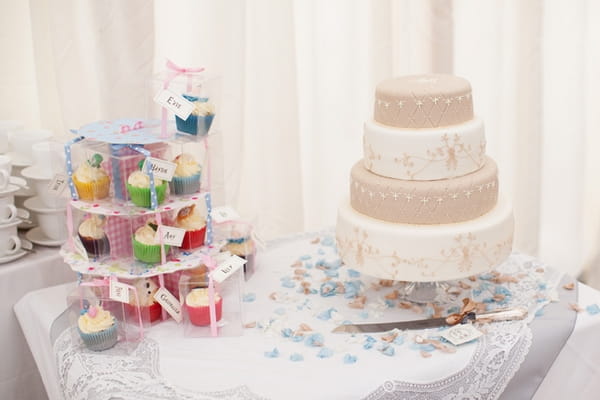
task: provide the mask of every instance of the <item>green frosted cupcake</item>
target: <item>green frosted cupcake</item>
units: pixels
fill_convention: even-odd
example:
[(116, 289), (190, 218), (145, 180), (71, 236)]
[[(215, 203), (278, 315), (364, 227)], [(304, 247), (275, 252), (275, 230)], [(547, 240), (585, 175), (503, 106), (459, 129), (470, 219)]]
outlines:
[[(154, 264), (161, 262), (161, 245), (155, 241), (157, 226), (153, 221), (149, 221), (147, 224), (139, 228), (132, 237), (133, 252), (135, 258), (145, 263)], [(164, 245), (164, 250), (167, 254), (171, 246), (167, 245)]]
[(87, 310), (83, 310), (78, 320), (78, 331), (86, 347), (91, 350), (96, 351), (103, 351), (111, 348), (117, 343), (118, 339), (117, 322), (110, 312), (105, 310), (100, 306), (90, 306)]
[[(137, 206), (148, 208), (152, 207), (151, 206), (150, 177), (140, 170), (138, 170), (129, 175), (126, 186), (131, 200)], [(166, 198), (167, 183), (159, 179), (154, 179), (157, 198), (157, 204), (161, 204)], [(143, 161), (139, 162), (139, 168), (142, 169)]]

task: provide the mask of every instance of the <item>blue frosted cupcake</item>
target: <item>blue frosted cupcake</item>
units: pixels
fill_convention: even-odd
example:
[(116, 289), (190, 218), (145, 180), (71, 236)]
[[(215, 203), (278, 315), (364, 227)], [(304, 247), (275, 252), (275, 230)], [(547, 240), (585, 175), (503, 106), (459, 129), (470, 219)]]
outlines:
[(177, 116), (176, 117), (176, 125), (178, 131), (201, 136), (206, 135), (209, 131), (215, 115), (212, 103), (208, 102), (208, 98), (201, 98), (184, 94), (183, 97), (194, 104), (195, 108), (185, 121)]
[(201, 173), (202, 168), (196, 161), (192, 155), (183, 152), (172, 161), (177, 165), (172, 179), (170, 183), (171, 193), (177, 195), (192, 194), (200, 191)]
[(91, 350), (96, 351), (103, 351), (111, 348), (118, 342), (117, 322), (110, 312), (105, 310), (100, 306), (90, 306), (87, 310), (83, 310), (78, 320), (78, 331), (86, 347)]

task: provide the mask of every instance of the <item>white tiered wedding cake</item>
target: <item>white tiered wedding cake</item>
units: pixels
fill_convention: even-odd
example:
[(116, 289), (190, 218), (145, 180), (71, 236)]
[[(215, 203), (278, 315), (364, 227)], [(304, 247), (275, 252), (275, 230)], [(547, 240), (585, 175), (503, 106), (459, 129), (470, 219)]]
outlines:
[(366, 274), (384, 279), (420, 282), (451, 280), (488, 271), (502, 262), (511, 253), (513, 234), (513, 216), (510, 202), (498, 194), (497, 166), (493, 160), (485, 155), (484, 123), (473, 115), (473, 104), (470, 84), (464, 79), (449, 75), (431, 74), (401, 77), (381, 82), (376, 89), (374, 119), (364, 125), (364, 158), (352, 167), (350, 181), (350, 198), (340, 205), (336, 230), (338, 249), (345, 264)]

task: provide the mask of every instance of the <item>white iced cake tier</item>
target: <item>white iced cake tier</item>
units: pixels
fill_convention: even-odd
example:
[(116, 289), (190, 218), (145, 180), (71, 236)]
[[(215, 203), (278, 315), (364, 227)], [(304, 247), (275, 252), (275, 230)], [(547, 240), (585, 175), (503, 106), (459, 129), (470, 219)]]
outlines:
[(365, 167), (374, 173), (391, 178), (409, 180), (435, 180), (451, 178), (468, 174), (477, 170), (482, 167), (485, 159), (485, 139), (483, 122), (478, 117), (460, 124), (442, 127), (425, 129), (406, 129), (389, 127), (374, 121), (365, 122), (363, 139), (364, 159)]
[(384, 279), (419, 282), (453, 280), (489, 271), (507, 258), (511, 251), (513, 238), (513, 216), (511, 204), (508, 200), (500, 197), (495, 207), (489, 212), (475, 219), (458, 223), (433, 225), (400, 224), (378, 220), (360, 213), (352, 208), (348, 199), (339, 206), (336, 233), (338, 250), (345, 264), (366, 274)]
[(398, 180), (374, 174), (366, 169), (363, 162), (357, 162), (351, 170), (350, 187), (350, 201), (353, 208), (361, 213), (377, 219), (392, 222), (423, 224), (442, 224), (459, 222), (479, 217), (493, 208), (496, 204), (498, 193), (498, 172), (496, 164), (491, 158), (485, 156), (485, 165), (480, 169), (472, 173), (452, 179), (424, 181)]

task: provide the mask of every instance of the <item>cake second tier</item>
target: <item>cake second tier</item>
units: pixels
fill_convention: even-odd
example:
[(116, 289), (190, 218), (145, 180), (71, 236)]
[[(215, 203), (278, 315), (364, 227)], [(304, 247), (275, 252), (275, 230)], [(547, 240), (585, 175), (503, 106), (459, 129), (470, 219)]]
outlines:
[(475, 172), (456, 178), (433, 181), (414, 181), (393, 179), (377, 175), (367, 170), (362, 160), (355, 164), (351, 171), (350, 192), (350, 201), (353, 208), (357, 211), (368, 216), (384, 221), (417, 224), (441, 224), (459, 222), (476, 218), (491, 210), (496, 203), (498, 194), (497, 164), (490, 158), (486, 157), (484, 166)]

